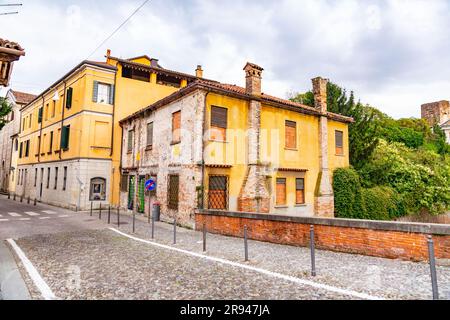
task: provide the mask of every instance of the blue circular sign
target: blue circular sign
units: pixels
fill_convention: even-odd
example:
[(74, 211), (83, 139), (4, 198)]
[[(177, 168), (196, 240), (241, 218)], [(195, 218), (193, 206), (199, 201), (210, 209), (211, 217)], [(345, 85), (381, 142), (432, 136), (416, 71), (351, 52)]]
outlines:
[(147, 191), (154, 191), (156, 188), (156, 182), (154, 180), (150, 179), (151, 180), (147, 180), (145, 184), (145, 187)]

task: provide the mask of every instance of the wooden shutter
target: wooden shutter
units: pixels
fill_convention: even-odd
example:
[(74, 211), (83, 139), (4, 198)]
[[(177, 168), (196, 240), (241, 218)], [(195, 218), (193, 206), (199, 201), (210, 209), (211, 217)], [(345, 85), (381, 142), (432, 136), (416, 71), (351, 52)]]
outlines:
[(128, 152), (132, 152), (133, 148), (134, 132), (134, 130), (129, 130), (128, 133), (128, 141), (127, 150)]
[(73, 88), (69, 87), (67, 90), (66, 101), (66, 108), (69, 109), (72, 107), (73, 92)]
[(337, 131), (336, 129), (335, 134), (335, 141), (336, 151), (336, 155), (342, 155), (344, 154), (343, 145), (343, 132), (341, 131)]
[(177, 210), (178, 209), (179, 197), (179, 176), (177, 175), (169, 175), (168, 206), (171, 209)]
[(43, 111), (43, 107), (41, 107), (40, 109), (39, 107), (38, 116), (38, 123), (41, 123), (42, 121)]
[(284, 178), (279, 178), (278, 180), (277, 178), (276, 195), (276, 205), (286, 205), (286, 179)]
[(49, 153), (51, 153), (53, 148), (53, 134), (54, 134), (52, 130), (50, 133), (50, 138), (49, 149)]
[(180, 129), (181, 127), (181, 111), (179, 111), (172, 114), (172, 141), (173, 143), (177, 143), (181, 141)]
[(297, 133), (297, 126), (296, 122), (290, 121), (286, 121), (285, 126), (285, 144), (286, 148), (293, 149), (297, 148), (297, 137), (296, 139)]
[(297, 179), (296, 180), (296, 204), (304, 204), (305, 202), (305, 195), (304, 191), (305, 187), (304, 184), (304, 180), (303, 178), (299, 178)]
[(92, 101), (96, 103), (98, 102), (98, 87), (99, 83), (98, 81), (94, 81), (93, 88), (93, 94)]
[(220, 107), (215, 106), (211, 106), (211, 131), (210, 136), (211, 140), (220, 141), (226, 141), (226, 133), (228, 121), (227, 122), (228, 115), (227, 117), (228, 109)]
[(70, 130), (70, 126), (64, 126), (62, 130), (61, 139), (61, 149), (63, 149), (64, 150), (69, 148)]
[(115, 101), (114, 99), (115, 97), (115, 87), (114, 85), (110, 85), (109, 88), (109, 104), (113, 105)]
[(23, 150), (23, 142), (21, 142), (20, 145), (19, 158), (22, 158)]
[(147, 146), (152, 146), (153, 144), (153, 122), (151, 122), (147, 124)]

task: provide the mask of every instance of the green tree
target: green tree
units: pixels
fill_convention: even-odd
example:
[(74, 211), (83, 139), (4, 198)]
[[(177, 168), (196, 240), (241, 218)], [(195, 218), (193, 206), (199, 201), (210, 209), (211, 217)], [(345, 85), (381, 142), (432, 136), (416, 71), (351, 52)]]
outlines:
[(0, 97), (0, 131), (5, 126), (7, 122), (6, 117), (11, 111), (12, 109), (11, 104), (9, 104), (5, 97)]

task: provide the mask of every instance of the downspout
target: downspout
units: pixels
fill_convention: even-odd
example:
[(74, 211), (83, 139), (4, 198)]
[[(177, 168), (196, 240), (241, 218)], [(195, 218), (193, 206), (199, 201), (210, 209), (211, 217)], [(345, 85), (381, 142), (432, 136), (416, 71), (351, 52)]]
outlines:
[(208, 88), (208, 91), (205, 96), (204, 99), (204, 108), (203, 119), (202, 140), (202, 159), (201, 163), (202, 167), (202, 188), (201, 192), (202, 196), (201, 203), (201, 209), (204, 210), (205, 208), (204, 201), (205, 203), (205, 155), (204, 157), (206, 143), (205, 142), (206, 125), (206, 121), (207, 117), (206, 118), (207, 108), (207, 97), (211, 92)]
[[(123, 131), (123, 127), (121, 123), (119, 121), (119, 125), (121, 128), (121, 135), (120, 152), (120, 161), (119, 170), (119, 174), (122, 175), (122, 171), (123, 165), (122, 161), (123, 153), (123, 138), (124, 140)], [(120, 179), (119, 188), (119, 198), (118, 207), (120, 210), (121, 195), (120, 195), (122, 187), (121, 182), (122, 184), (122, 179)]]
[[(117, 60), (116, 64), (116, 68), (114, 80), (114, 90), (113, 105), (112, 122), (111, 143), (110, 155), (111, 159), (112, 169), (113, 171), (111, 175), (111, 181), (109, 201), (110, 205), (114, 197), (114, 193), (113, 195), (115, 181), (114, 180), (114, 176), (115, 172), (113, 155), (114, 151), (114, 144), (115, 122), (116, 101), (117, 95), (117, 78), (118, 74), (117, 69), (119, 63)], [(120, 189), (119, 192), (119, 197), (118, 201), (120, 206)], [(119, 172), (120, 170), (120, 162), (119, 164)]]
[[(40, 131), (39, 135), (40, 137), (39, 141), (38, 158), (38, 163), (40, 163), (41, 152), (42, 138), (42, 128), (44, 120), (44, 116), (45, 102), (45, 98), (43, 94), (42, 96), (42, 115), (40, 125)], [(39, 118), (39, 113), (38, 116)]]
[(63, 151), (61, 147), (61, 141), (63, 129), (64, 121), (65, 108), (66, 100), (66, 90), (67, 84), (66, 80), (63, 80), (64, 84), (64, 91), (62, 105), (62, 110), (61, 127), (61, 134), (59, 144), (60, 142), (59, 151), (59, 159), (62, 160), (62, 153)]

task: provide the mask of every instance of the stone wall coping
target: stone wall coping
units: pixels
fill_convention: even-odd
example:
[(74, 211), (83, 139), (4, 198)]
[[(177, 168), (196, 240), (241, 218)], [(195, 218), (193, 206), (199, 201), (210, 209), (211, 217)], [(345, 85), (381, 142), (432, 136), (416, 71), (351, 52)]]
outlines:
[(209, 210), (197, 210), (196, 214), (214, 216), (219, 216), (237, 218), (241, 218), (257, 220), (266, 220), (284, 222), (289, 222), (305, 224), (341, 227), (378, 230), (428, 234), (441, 236), (442, 235), (450, 235), (450, 225), (421, 223), (398, 222), (386, 221), (362, 220), (351, 219), (333, 218), (305, 217), (287, 216), (283, 215), (263, 214), (240, 212), (219, 211)]

